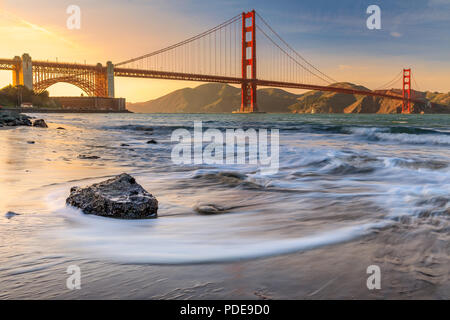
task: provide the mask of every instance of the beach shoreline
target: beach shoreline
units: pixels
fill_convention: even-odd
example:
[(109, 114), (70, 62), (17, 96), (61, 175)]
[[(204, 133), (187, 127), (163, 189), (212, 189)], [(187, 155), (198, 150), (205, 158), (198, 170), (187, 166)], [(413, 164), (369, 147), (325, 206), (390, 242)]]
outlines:
[(132, 111), (126, 110), (115, 111), (111, 110), (97, 110), (69, 109), (56, 109), (34, 108), (8, 108), (4, 107), (0, 109), (0, 110), (17, 112), (22, 113), (77, 113), (109, 113), (114, 114), (118, 113), (118, 114), (122, 113), (126, 114), (129, 113), (133, 113)]

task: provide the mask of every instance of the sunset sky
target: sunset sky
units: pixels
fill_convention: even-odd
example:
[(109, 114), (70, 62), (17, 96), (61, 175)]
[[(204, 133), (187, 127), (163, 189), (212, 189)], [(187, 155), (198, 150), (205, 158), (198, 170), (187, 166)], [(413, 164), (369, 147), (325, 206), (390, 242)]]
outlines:
[[(217, 1), (195, 0), (174, 1), (168, 0), (99, 0), (95, 1), (81, 0), (60, 1), (0, 0), (0, 58), (8, 58), (28, 52), (34, 60), (53, 60), (94, 64), (98, 62), (105, 64), (107, 60), (118, 62), (160, 49), (206, 30), (243, 11), (255, 9), (299, 52), (323, 71), (339, 81), (347, 81), (375, 88), (390, 80), (404, 67), (411, 67), (421, 89), (444, 92), (450, 91), (450, 0), (341, 1), (325, 0), (303, 1), (259, 1), (231, 0)], [(198, 83), (161, 80), (115, 78), (116, 97), (124, 97), (131, 102), (143, 101), (155, 98), (179, 88), (198, 85)], [(366, 26), (366, 8), (372, 4), (378, 4), (382, 11), (382, 30), (368, 30)], [(70, 30), (66, 28), (67, 7), (73, 4), (81, 7), (81, 30)], [(58, 84), (49, 88), (51, 95), (79, 95), (82, 91), (72, 85)], [(11, 72), (0, 71), (0, 88), (11, 83)]]

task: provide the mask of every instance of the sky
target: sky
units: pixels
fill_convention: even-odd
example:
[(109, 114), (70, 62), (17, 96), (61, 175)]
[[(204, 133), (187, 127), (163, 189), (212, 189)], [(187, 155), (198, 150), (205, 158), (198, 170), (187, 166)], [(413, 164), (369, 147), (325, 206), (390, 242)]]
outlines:
[[(95, 0), (53, 0), (0, 0), (0, 58), (8, 58), (28, 52), (34, 60), (53, 60), (94, 64), (107, 61), (118, 62), (163, 48), (206, 30), (244, 11), (255, 9), (293, 47), (312, 63), (334, 79), (356, 83), (374, 89), (389, 81), (404, 67), (411, 67), (420, 90), (450, 92), (450, 0), (387, 0), (383, 1), (343, 0), (290, 0), (267, 1), (227, 0), (220, 1), (208, 0)], [(115, 78), (116, 97), (124, 97), (131, 102), (153, 99), (179, 88), (197, 86), (199, 83), (166, 80)], [(378, 5), (381, 10), (381, 30), (369, 30), (366, 25), (368, 5)], [(81, 10), (81, 26), (80, 30), (67, 28), (66, 21), (70, 15), (66, 13), (68, 5), (78, 5)], [(50, 95), (79, 95), (81, 90), (69, 84), (56, 84), (49, 88)], [(0, 70), (0, 88), (11, 83), (11, 72)]]

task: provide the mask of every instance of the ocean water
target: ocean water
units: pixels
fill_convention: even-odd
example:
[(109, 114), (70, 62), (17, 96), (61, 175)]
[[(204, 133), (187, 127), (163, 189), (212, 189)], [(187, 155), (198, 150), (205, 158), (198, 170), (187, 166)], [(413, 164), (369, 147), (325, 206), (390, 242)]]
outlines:
[[(450, 117), (446, 115), (369, 115), (221, 114), (215, 115), (153, 114), (40, 114), (49, 124), (49, 129), (21, 127), (0, 131), (0, 262), (0, 298), (20, 298), (117, 297), (122, 298), (249, 297), (222, 284), (210, 291), (190, 281), (196, 278), (208, 283), (227, 277), (226, 266), (258, 265), (252, 274), (240, 281), (248, 286), (249, 291), (262, 287), (273, 292), (274, 297), (305, 298), (302, 293), (286, 284), (290, 272), (286, 268), (302, 266), (310, 281), (307, 288), (321, 287), (316, 265), (331, 260), (342, 267), (322, 266), (320, 274), (324, 280), (329, 273), (344, 278), (347, 266), (360, 263), (359, 269), (364, 270), (368, 264), (380, 264), (390, 280), (380, 297), (397, 296), (448, 298), (450, 269)], [(194, 122), (202, 120), (204, 129), (215, 128), (224, 131), (231, 128), (280, 129), (279, 172), (264, 176), (256, 165), (173, 164), (171, 134), (175, 129), (182, 128), (193, 131)], [(126, 171), (159, 200), (159, 218), (151, 220), (122, 221), (87, 215), (64, 205), (71, 186), (84, 186)], [(93, 286), (75, 293), (65, 289), (66, 267), (72, 264), (83, 265)], [(346, 286), (337, 279), (320, 293), (327, 297), (350, 297), (336, 291)], [(261, 267), (278, 269), (278, 283), (262, 284), (267, 275)], [(192, 296), (162, 295), (170, 289), (186, 290), (194, 286)], [(361, 282), (365, 275), (354, 276), (357, 293), (367, 290)], [(143, 274), (154, 285), (133, 290), (136, 282), (142, 282)], [(201, 214), (203, 208), (212, 206), (220, 209), (214, 214)], [(80, 155), (100, 157), (96, 159), (80, 159)], [(149, 139), (155, 139), (158, 144), (148, 144)], [(119, 285), (127, 290), (116, 293)], [(5, 215), (10, 210), (18, 215)]]

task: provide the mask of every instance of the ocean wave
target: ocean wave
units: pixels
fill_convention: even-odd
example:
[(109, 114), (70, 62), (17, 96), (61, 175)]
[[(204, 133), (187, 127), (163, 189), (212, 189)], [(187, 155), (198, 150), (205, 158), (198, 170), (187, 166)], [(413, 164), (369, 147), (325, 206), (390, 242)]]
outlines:
[(381, 132), (381, 133), (402, 134), (402, 133), (420, 135), (424, 134), (430, 135), (434, 134), (439, 135), (445, 135), (450, 136), (450, 132), (433, 129), (423, 128), (417, 127), (395, 126), (376, 127), (370, 126), (355, 126), (341, 125), (319, 124), (310, 124), (308, 123), (294, 125), (280, 126), (280, 131), (297, 131), (306, 133), (339, 134), (349, 135), (354, 134), (366, 135)]
[(450, 133), (435, 130), (418, 128), (394, 127), (380, 128), (382, 127), (351, 127), (347, 130), (352, 134), (363, 137), (370, 141), (387, 141), (408, 144), (422, 144), (445, 145), (450, 145)]
[(450, 146), (450, 136), (444, 135), (446, 136), (436, 135), (427, 135), (427, 136), (411, 134), (396, 134), (380, 133), (376, 133), (373, 137), (379, 141), (386, 141), (405, 144), (431, 145), (441, 145)]
[(328, 174), (335, 175), (351, 175), (366, 174), (373, 173), (376, 169), (375, 167), (365, 166), (357, 166), (342, 162), (338, 161), (340, 162), (332, 162), (327, 166), (325, 166), (322, 170)]
[(441, 131), (433, 129), (428, 129), (415, 127), (392, 126), (394, 127), (349, 127), (344, 131), (348, 131), (348, 133), (355, 134), (368, 135), (376, 133), (404, 134), (417, 135), (450, 135), (450, 132)]
[(385, 158), (383, 162), (385, 167), (392, 168), (398, 168), (398, 167), (402, 168), (413, 169), (417, 170), (422, 169), (439, 170), (443, 169), (448, 168), (449, 164), (443, 161), (431, 160), (404, 159), (400, 158)]
[(398, 134), (404, 133), (409, 134), (419, 135), (422, 134), (435, 134), (446, 135), (450, 135), (450, 132), (441, 131), (433, 129), (429, 129), (414, 127), (409, 127), (397, 126), (395, 127), (389, 127), (389, 133)]
[(108, 126), (106, 126), (100, 127), (105, 130), (121, 130), (134, 131), (149, 132), (153, 132), (154, 130), (154, 128), (146, 125), (139, 125), (135, 124), (131, 125), (130, 124), (126, 125)]

